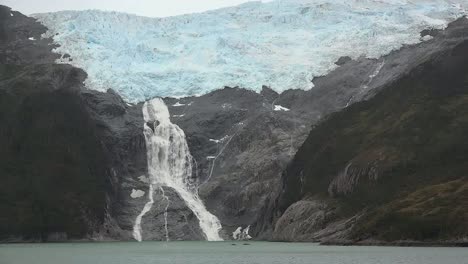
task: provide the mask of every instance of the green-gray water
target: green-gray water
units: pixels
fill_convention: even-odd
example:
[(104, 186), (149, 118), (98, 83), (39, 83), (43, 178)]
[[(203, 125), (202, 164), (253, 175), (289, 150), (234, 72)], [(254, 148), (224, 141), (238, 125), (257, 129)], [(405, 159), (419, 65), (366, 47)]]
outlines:
[(355, 247), (320, 246), (309, 243), (284, 243), (250, 242), (248, 246), (241, 242), (172, 242), (168, 243), (160, 242), (150, 242), (138, 243), (123, 242), (119, 243), (75, 243), (53, 244), (10, 244), (0, 245), (0, 264), (7, 264), (144, 264), (186, 264), (275, 264), (468, 264), (468, 250), (464, 248), (441, 248)]

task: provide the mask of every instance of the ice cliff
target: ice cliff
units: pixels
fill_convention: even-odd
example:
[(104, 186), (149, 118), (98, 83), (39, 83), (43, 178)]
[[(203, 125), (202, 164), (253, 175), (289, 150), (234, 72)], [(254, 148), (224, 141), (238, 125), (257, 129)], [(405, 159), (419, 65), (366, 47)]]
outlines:
[(238, 86), (258, 91), (265, 84), (279, 92), (289, 89), (309, 89), (313, 87), (312, 78), (326, 74), (337, 66), (333, 63), (343, 56), (377, 58), (407, 44), (413, 44), (427, 39), (422, 39), (419, 32), (427, 28), (442, 28), (455, 19), (466, 14), (467, 2), (462, 0), (344, 0), (278, 0), (265, 3), (251, 2), (238, 6), (201, 13), (163, 18), (151, 18), (115, 12), (87, 11), (69, 11), (34, 15), (50, 30), (46, 35), (53, 36), (56, 43), (61, 45), (54, 51), (65, 55), (59, 61), (82, 68), (89, 74), (86, 83), (87, 88), (103, 91), (113, 87), (129, 102), (135, 102), (158, 96), (174, 96), (199, 95), (227, 86)]

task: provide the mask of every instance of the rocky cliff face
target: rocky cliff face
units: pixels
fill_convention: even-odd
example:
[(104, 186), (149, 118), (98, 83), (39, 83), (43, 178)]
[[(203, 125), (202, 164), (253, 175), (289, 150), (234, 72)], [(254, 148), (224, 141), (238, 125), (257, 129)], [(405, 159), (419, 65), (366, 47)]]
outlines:
[(446, 31), (438, 32), (432, 40), (419, 46), (405, 49), (415, 55), (424, 50), (419, 56), (421, 64), (409, 70), (403, 75), (386, 84), (373, 98), (353, 105), (338, 113), (332, 114), (314, 127), (307, 139), (283, 174), (283, 189), (273, 211), (274, 239), (293, 241), (326, 241), (334, 243), (352, 242), (369, 243), (374, 240), (392, 242), (404, 240), (432, 242), (437, 241), (465, 242), (467, 235), (467, 168), (465, 163), (467, 150), (463, 137), (466, 132), (466, 105), (464, 99), (468, 90), (467, 82), (468, 36), (468, 19), (462, 19), (453, 23)]
[(90, 237), (95, 233), (108, 229), (102, 227), (118, 205), (120, 189), (118, 176), (122, 174), (139, 174), (146, 169), (145, 163), (139, 161), (145, 158), (141, 111), (128, 106), (113, 92), (102, 93), (86, 90), (83, 85), (86, 73), (69, 65), (56, 65), (55, 60), (60, 56), (50, 51), (55, 47), (50, 39), (40, 38), (47, 29), (32, 19), (1, 5), (0, 10), (0, 67), (1, 75), (0, 89), (1, 155), (0, 175), (2, 182), (1, 190), (0, 239), (23, 240), (58, 240)]
[[(455, 193), (464, 193), (464, 179), (453, 175), (438, 181), (403, 181), (399, 177), (391, 187), (389, 172), (406, 166), (418, 170), (412, 161), (422, 150), (412, 147), (428, 144), (429, 134), (423, 138), (418, 124), (425, 124), (428, 119), (410, 119), (429, 107), (422, 98), (436, 98), (441, 92), (448, 101), (464, 93), (461, 87), (446, 95), (441, 87), (452, 79), (457, 85), (463, 83), (461, 59), (465, 56), (463, 43), (468, 22), (463, 19), (453, 23), (446, 31), (429, 31), (421, 33), (435, 35), (432, 40), (404, 48), (379, 59), (360, 58), (355, 60), (343, 57), (337, 63), (339, 67), (326, 76), (314, 79), (314, 88), (308, 91), (288, 90), (280, 94), (265, 86), (260, 93), (236, 87), (227, 87), (199, 97), (165, 98), (173, 122), (184, 130), (195, 164), (192, 177), (200, 186), (199, 193), (208, 210), (219, 218), (223, 226), (221, 235), (229, 240), (235, 230), (250, 227), (250, 235), (257, 239), (272, 239), (294, 241), (350, 239), (366, 233), (362, 238), (377, 237), (373, 232), (388, 220), (376, 209), (381, 205), (386, 214), (393, 210), (384, 208), (406, 208), (408, 200), (425, 200), (433, 190), (444, 189), (447, 202), (460, 198)], [(0, 240), (63, 240), (68, 239), (131, 240), (135, 220), (148, 200), (147, 156), (143, 128), (142, 103), (128, 104), (111, 90), (103, 93), (84, 88), (86, 72), (68, 65), (54, 63), (57, 58), (72, 60), (68, 55), (57, 55), (51, 51), (55, 46), (50, 39), (40, 37), (47, 29), (34, 20), (0, 6), (0, 123), (0, 158), (0, 179), (5, 183), (0, 186), (0, 228)], [(166, 219), (169, 240), (196, 240), (204, 238), (195, 215), (171, 188), (156, 189), (153, 208), (142, 218), (142, 240), (166, 240)], [(421, 157), (418, 162), (426, 162), (454, 146), (454, 141), (426, 151), (435, 155)], [(368, 142), (393, 142), (401, 136), (416, 145), (389, 143), (385, 146), (367, 147)], [(447, 104), (448, 113), (461, 113), (463, 100), (454, 105)], [(410, 137), (399, 133), (383, 138), (390, 129), (414, 132)], [(408, 188), (397, 191), (399, 184), (406, 186), (425, 186), (419, 190)], [(456, 135), (461, 135), (462, 120), (454, 120), (457, 130)], [(366, 191), (373, 184), (390, 187)], [(423, 203), (420, 210), (428, 210), (433, 204)], [(405, 129), (403, 120), (416, 124)], [(443, 106), (439, 106), (431, 113), (440, 114)], [(406, 196), (400, 200), (393, 200), (397, 193)], [(376, 116), (366, 119), (374, 110)], [(447, 163), (439, 168), (452, 168)], [(445, 120), (441, 127), (450, 125)]]
[(2, 179), (1, 194), (1, 239), (15, 238), (40, 239), (71, 237), (81, 237), (101, 224), (104, 216), (106, 177), (106, 169), (101, 165), (107, 161), (105, 153), (95, 133), (91, 128), (93, 123), (79, 95), (81, 82), (87, 75), (82, 71), (66, 65), (53, 65), (57, 55), (51, 53), (52, 45), (50, 39), (39, 39), (46, 28), (17, 12), (12, 12), (9, 8), (0, 7), (1, 33), (1, 51), (0, 118), (2, 125), (0, 129), (1, 158), (0, 173)]

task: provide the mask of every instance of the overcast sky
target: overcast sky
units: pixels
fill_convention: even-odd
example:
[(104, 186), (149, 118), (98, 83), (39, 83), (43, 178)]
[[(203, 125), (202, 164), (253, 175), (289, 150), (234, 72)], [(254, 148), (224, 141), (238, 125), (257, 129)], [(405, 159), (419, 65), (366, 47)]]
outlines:
[(241, 4), (250, 0), (0, 0), (1, 4), (9, 6), (13, 9), (28, 15), (34, 13), (51, 12), (55, 11), (68, 10), (96, 9), (117, 11), (136, 14), (146, 16), (157, 17), (161, 17), (198, 12)]

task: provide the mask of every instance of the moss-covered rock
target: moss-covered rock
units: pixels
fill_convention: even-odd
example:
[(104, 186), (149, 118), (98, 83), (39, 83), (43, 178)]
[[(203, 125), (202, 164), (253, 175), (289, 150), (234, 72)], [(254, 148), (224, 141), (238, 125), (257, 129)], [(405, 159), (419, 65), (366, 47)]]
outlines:
[[(468, 97), (468, 41), (462, 41), (453, 48), (441, 52), (399, 79), (389, 84), (371, 99), (351, 106), (340, 112), (334, 113), (313, 128), (308, 138), (284, 173), (284, 190), (279, 200), (278, 213), (282, 214), (295, 202), (319, 195), (326, 195), (339, 204), (336, 212), (342, 219), (362, 215), (346, 238), (355, 240), (378, 239), (389, 241), (402, 240), (446, 240), (463, 238), (468, 235), (466, 188), (468, 171)], [(281, 227), (277, 228), (277, 232), (281, 232)]]

